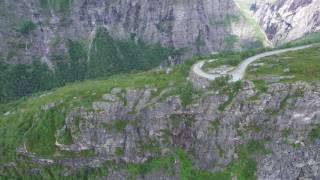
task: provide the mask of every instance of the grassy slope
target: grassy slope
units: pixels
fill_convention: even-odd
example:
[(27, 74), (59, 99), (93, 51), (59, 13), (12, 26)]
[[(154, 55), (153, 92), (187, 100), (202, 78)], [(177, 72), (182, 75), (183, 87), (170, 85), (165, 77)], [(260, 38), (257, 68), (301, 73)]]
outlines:
[[(88, 81), (81, 83), (77, 83), (42, 94), (36, 94), (31, 97), (21, 99), (18, 101), (0, 105), (1, 109), (0, 122), (0, 155), (0, 160), (1, 164), (20, 159), (22, 158), (15, 153), (15, 148), (25, 143), (27, 145), (27, 149), (44, 157), (48, 157), (57, 159), (71, 157), (78, 157), (91, 156), (93, 153), (87, 152), (72, 154), (60, 151), (54, 145), (55, 140), (62, 142), (67, 142), (72, 141), (67, 134), (59, 139), (56, 139), (55, 134), (56, 130), (61, 128), (64, 123), (65, 114), (74, 107), (84, 106), (90, 108), (92, 102), (100, 99), (103, 94), (107, 93), (114, 87), (144, 88), (147, 84), (158, 88), (159, 92), (163, 89), (173, 85), (178, 89), (190, 89), (186, 92), (182, 91), (173, 91), (167, 95), (180, 94), (185, 104), (190, 103), (190, 94), (192, 98), (192, 93), (186, 80), (188, 74), (191, 66), (197, 59), (194, 59), (176, 68), (169, 74), (159, 71), (152, 70), (152, 71), (135, 74), (117, 75), (105, 80)], [(185, 152), (178, 149), (176, 153), (169, 157), (158, 158), (141, 165), (119, 165), (115, 166), (107, 163), (105, 168), (89, 169), (84, 169), (85, 174), (78, 171), (74, 176), (77, 177), (93, 177), (107, 174), (107, 168), (117, 168), (126, 169), (131, 175), (139, 175), (144, 174), (156, 169), (165, 169), (169, 171), (168, 167), (174, 167), (173, 159), (179, 159), (182, 163), (182, 171), (179, 176), (183, 179), (201, 179), (205, 178), (214, 179), (219, 179), (223, 178), (228, 179), (235, 175), (242, 179), (253, 179), (256, 165), (254, 160), (244, 156), (239, 159), (234, 161), (226, 170), (213, 174), (209, 172), (196, 170)], [(24, 176), (24, 169), (34, 168), (36, 167), (42, 169), (40, 177), (57, 178), (61, 172), (65, 170), (65, 167), (55, 166), (44, 168), (32, 163), (24, 163), (20, 161), (18, 170), (0, 169), (0, 173), (4, 177), (8, 175), (16, 178)], [(58, 104), (55, 108), (48, 111), (41, 110), (41, 106), (53, 102)], [(248, 151), (245, 147), (242, 151)], [(10, 114), (5, 115), (8, 111)]]
[[(141, 42), (135, 42), (132, 40), (120, 40), (114, 39), (109, 35), (107, 31), (103, 29), (99, 29), (93, 41), (93, 47), (89, 53), (90, 61), (87, 60), (88, 51), (83, 42), (67, 40), (66, 44), (69, 52), (64, 56), (54, 56), (53, 61), (56, 65), (55, 72), (50, 71), (46, 65), (42, 64), (36, 60), (30, 65), (25, 64), (13, 65), (0, 62), (0, 82), (2, 85), (0, 88), (0, 103), (2, 103), (17, 99), (30, 94), (51, 89), (55, 87), (60, 87), (73, 82), (96, 78), (107, 77), (115, 74), (150, 70), (151, 69), (158, 66), (167, 59), (169, 55), (180, 53), (183, 52), (165, 48), (157, 44), (148, 44)], [(24, 25), (21, 31), (26, 32), (31, 31), (28, 22), (25, 28)]]
[(320, 42), (320, 32), (316, 32), (308, 34), (303, 37), (297, 39), (290, 42), (285, 43), (280, 46), (281, 47), (287, 47), (298, 46), (307, 44), (318, 43)]
[[(185, 80), (188, 74), (191, 64), (183, 64), (168, 75), (162, 71), (152, 71), (135, 74), (116, 75), (105, 80), (85, 81), (87, 82), (71, 84), (55, 90), (41, 96), (37, 94), (32, 97), (24, 98), (18, 101), (0, 105), (1, 109), (0, 122), (0, 133), (1, 137), (0, 142), (1, 149), (0, 150), (0, 162), (5, 162), (15, 157), (15, 148), (25, 142), (32, 142), (29, 148), (33, 151), (45, 156), (50, 156), (56, 153), (54, 146), (55, 139), (54, 134), (57, 129), (62, 127), (64, 120), (65, 114), (74, 107), (91, 107), (91, 103), (101, 98), (103, 94), (108, 93), (114, 87), (119, 87), (142, 88), (148, 85), (156, 87), (159, 91), (170, 86), (170, 84), (174, 84), (179, 90), (188, 85)], [(54, 110), (48, 111), (41, 110), (42, 106), (53, 102), (57, 104)], [(10, 115), (5, 115), (6, 112), (10, 112)]]
[[(185, 104), (190, 103), (190, 97), (193, 93), (188, 86), (186, 79), (191, 66), (197, 59), (193, 59), (184, 64), (177, 67), (169, 74), (160, 71), (152, 70), (147, 72), (132, 74), (116, 75), (104, 80), (87, 81), (82, 83), (77, 83), (45, 93), (41, 97), (38, 93), (30, 97), (21, 99), (18, 101), (0, 105), (0, 163), (6, 163), (19, 158), (15, 152), (16, 147), (26, 142), (27, 148), (45, 157), (55, 158), (76, 157), (91, 156), (91, 152), (85, 152), (78, 154), (70, 154), (63, 152), (57, 150), (54, 145), (56, 130), (61, 128), (64, 123), (65, 114), (75, 107), (83, 106), (84, 107), (91, 108), (91, 103), (101, 98), (103, 94), (107, 93), (114, 87), (119, 87), (142, 88), (148, 85), (157, 87), (159, 91), (170, 86), (176, 87), (176, 89), (190, 89), (186, 91), (173, 91), (167, 95), (179, 94), (183, 96), (185, 93)], [(179, 175), (185, 179), (220, 179), (218, 178), (231, 179), (232, 175), (236, 175), (239, 179), (254, 179), (254, 175), (256, 164), (254, 160), (248, 158), (248, 153), (241, 153), (250, 150), (250, 147), (245, 147), (240, 153), (240, 158), (231, 163), (224, 171), (217, 173), (204, 172), (194, 169), (191, 162), (183, 151), (179, 151), (172, 157), (156, 159), (149, 162), (154, 165), (146, 164), (140, 166), (132, 165), (125, 165), (127, 170), (132, 173), (142, 174), (151, 171), (150, 167), (161, 168), (168, 167), (172, 161), (172, 158), (180, 158), (184, 169)], [(268, 66), (263, 66), (258, 71), (248, 73), (247, 77), (251, 79), (269, 74), (283, 75), (283, 68), (289, 67), (291, 73), (297, 77), (291, 81), (301, 80), (306, 81), (318, 80), (320, 70), (319, 55), (319, 47), (288, 53), (276, 58), (281, 61), (276, 61), (272, 58), (263, 59), (269, 64), (276, 63), (277, 68), (268, 68)], [(47, 111), (41, 110), (41, 106), (53, 102), (59, 103), (54, 109)], [(53, 167), (46, 170), (51, 172), (49, 176), (53, 176), (55, 172), (60, 172), (62, 167)], [(67, 132), (65, 135), (58, 140), (62, 142), (66, 142), (70, 141)], [(89, 171), (94, 174), (98, 174), (102, 172), (98, 169)], [(250, 56), (253, 52), (247, 52), (240, 56), (243, 57)], [(226, 57), (226, 54), (221, 54), (220, 58)], [(10, 112), (9, 116), (4, 114)], [(257, 145), (257, 150), (261, 147)]]
[(255, 63), (263, 63), (265, 64), (256, 68), (250, 65), (247, 72), (246, 78), (253, 80), (260, 79), (267, 76), (278, 76), (276, 77), (285, 76), (293, 76), (293, 78), (285, 79), (282, 81), (287, 82), (292, 82), (301, 81), (310, 82), (319, 80), (320, 74), (320, 46), (315, 47), (304, 50), (297, 51), (284, 54), (263, 58)]
[[(250, 11), (250, 5), (255, 2), (244, 0), (236, 0), (236, 3), (239, 8), (240, 11), (244, 19), (253, 27), (255, 32), (254, 32), (257, 39), (259, 43), (260, 41), (266, 48), (266, 46), (270, 46), (271, 44), (268, 39), (264, 31), (260, 26), (256, 19), (255, 19)], [(253, 47), (252, 47), (250, 48), (255, 48)]]

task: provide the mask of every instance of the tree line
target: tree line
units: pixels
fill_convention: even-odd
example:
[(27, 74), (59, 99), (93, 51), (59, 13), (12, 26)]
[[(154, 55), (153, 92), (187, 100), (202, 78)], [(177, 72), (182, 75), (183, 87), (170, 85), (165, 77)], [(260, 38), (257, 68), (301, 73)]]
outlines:
[[(116, 40), (111, 37), (106, 30), (99, 29), (93, 41), (92, 47), (89, 52), (84, 44), (78, 41), (69, 40), (67, 44), (68, 50), (67, 56), (57, 56), (53, 58), (53, 60), (55, 67), (54, 71), (50, 70), (47, 65), (43, 64), (38, 60), (34, 60), (32, 64), (21, 64), (13, 65), (0, 61), (0, 103), (4, 103), (25, 96), (38, 92), (53, 89), (51, 88), (60, 87), (73, 82), (96, 78), (105, 77), (119, 73), (124, 73), (132, 71), (146, 70), (157, 66), (171, 54), (174, 53), (173, 50), (168, 49), (158, 45), (149, 45), (140, 41), (135, 41), (134, 39), (124, 40)], [(88, 55), (90, 60), (88, 61)]]

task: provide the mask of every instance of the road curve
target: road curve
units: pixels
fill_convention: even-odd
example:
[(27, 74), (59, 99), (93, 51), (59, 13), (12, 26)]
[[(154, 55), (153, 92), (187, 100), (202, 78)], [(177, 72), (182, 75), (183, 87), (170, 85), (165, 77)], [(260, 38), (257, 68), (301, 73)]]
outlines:
[(308, 48), (313, 46), (316, 44), (310, 44), (312, 45), (307, 45), (296, 47), (278, 50), (271, 51), (262, 53), (248, 58), (241, 62), (235, 69), (231, 71), (226, 74), (210, 74), (203, 71), (202, 68), (206, 61), (201, 61), (193, 65), (192, 70), (195, 74), (201, 77), (205, 78), (209, 80), (214, 80), (218, 77), (228, 75), (232, 76), (232, 81), (235, 82), (244, 78), (245, 72), (248, 66), (253, 62), (257, 60), (265, 57), (283, 53), (291, 51), (295, 51)]

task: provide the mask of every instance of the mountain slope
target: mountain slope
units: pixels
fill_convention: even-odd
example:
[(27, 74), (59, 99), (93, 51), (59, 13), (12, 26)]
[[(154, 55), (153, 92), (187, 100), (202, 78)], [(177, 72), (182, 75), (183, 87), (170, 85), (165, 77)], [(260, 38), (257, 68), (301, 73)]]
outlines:
[[(318, 160), (319, 112), (320, 103), (318, 77), (320, 70), (318, 59), (319, 55), (319, 46), (267, 58), (258, 63), (250, 65), (247, 75), (247, 81), (228, 84), (226, 79), (215, 80), (208, 89), (194, 89), (187, 79), (191, 67), (198, 59), (193, 60), (178, 66), (171, 71), (154, 70), (136, 74), (117, 75), (104, 80), (79, 83), (7, 104), (1, 105), (0, 126), (1, 163), (0, 174), (5, 178), (24, 177), (27, 173), (35, 178), (58, 178), (65, 177), (118, 179), (133, 177), (144, 179), (158, 179), (162, 178), (175, 179), (262, 179), (286, 177), (286, 179), (313, 178), (319, 176), (317, 169)], [(212, 57), (220, 60), (227, 65), (230, 58), (250, 56), (247, 51), (240, 54), (219, 54)], [(302, 66), (303, 60), (309, 63)], [(296, 156), (286, 157), (288, 153)], [(277, 69), (274, 64), (280, 64)]]
[[(2, 59), (12, 64), (21, 63), (29, 63), (35, 60), (40, 60), (48, 65), (52, 68), (55, 64), (54, 57), (59, 56), (66, 56), (67, 46), (67, 40), (82, 41), (89, 52), (92, 47), (92, 43), (98, 29), (104, 27), (114, 39), (133, 39), (134, 41), (141, 40), (148, 44), (161, 44), (162, 46), (176, 49), (187, 48), (185, 52), (188, 57), (198, 54), (206, 54), (217, 51), (239, 47), (244, 43), (254, 43), (260, 40), (250, 33), (235, 33), (240, 30), (230, 27), (232, 26), (243, 27), (249, 32), (253, 30), (241, 15), (238, 8), (232, 0), (221, 1), (217, 0), (193, 0), (184, 2), (167, 0), (163, 1), (133, 0), (135, 1), (109, 1), (97, 0), (93, 1), (83, 0), (19, 0), (14, 2), (7, 0), (2, 0), (1, 3), (0, 35), (2, 40), (0, 43), (0, 54)], [(177, 62), (179, 57), (172, 56)], [(14, 13), (10, 10), (14, 8)]]
[(110, 1), (98, 0), (94, 1), (82, 0), (19, 0), (15, 1), (3, 0), (0, 4), (1, 11), (0, 26), (0, 81), (3, 85), (0, 89), (0, 102), (6, 102), (27, 95), (41, 91), (63, 86), (68, 83), (88, 79), (104, 77), (119, 73), (125, 73), (150, 69), (163, 65), (180, 63), (187, 58), (196, 55), (208, 54), (218, 51), (240, 50), (250, 48), (257, 48), (267, 45), (265, 36), (261, 32), (256, 23), (231, 0), (223, 1), (213, 0), (193, 0), (185, 2), (175, 1), (150, 1), (146, 0), (124, 1)]
[(277, 1), (269, 3), (262, 2), (253, 4), (252, 9), (258, 21), (262, 27), (265, 31), (269, 39), (275, 44), (280, 44), (294, 40), (314, 32), (320, 31), (320, 2), (317, 0), (277, 0)]

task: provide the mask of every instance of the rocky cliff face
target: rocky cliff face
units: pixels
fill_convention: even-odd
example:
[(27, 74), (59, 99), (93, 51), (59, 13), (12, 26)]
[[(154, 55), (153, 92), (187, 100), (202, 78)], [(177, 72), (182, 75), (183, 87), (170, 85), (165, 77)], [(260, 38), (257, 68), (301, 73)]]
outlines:
[[(186, 56), (209, 53), (227, 49), (237, 49), (260, 46), (259, 42), (264, 41), (264, 34), (256, 35), (257, 27), (253, 26), (233, 0), (220, 1), (214, 0), (167, 1), (136, 0), (132, 1), (72, 0), (60, 1), (38, 0), (19, 0), (14, 2), (7, 0), (1, 2), (0, 36), (2, 40), (0, 44), (0, 57), (10, 63), (27, 63), (38, 58), (52, 67), (54, 57), (66, 56), (67, 49), (66, 44), (68, 39), (84, 42), (88, 51), (92, 49), (92, 43), (98, 28), (106, 28), (112, 37), (120, 39), (139, 39), (150, 44), (160, 44), (166, 47), (178, 49), (186, 47)], [(320, 26), (319, 9), (319, 0), (279, 0), (277, 1), (259, 1), (251, 7), (260, 24), (270, 40), (276, 44), (295, 39), (308, 33), (318, 31)], [(32, 22), (35, 26), (31, 28), (24, 22)], [(244, 1), (238, 0), (241, 5)]]
[(273, 43), (278, 44), (296, 39), (301, 37), (309, 33), (315, 32), (320, 30), (320, 0), (279, 0), (269, 3), (265, 3), (263, 2), (253, 5), (251, 10), (254, 11), (256, 17), (261, 25), (265, 31), (268, 37)]
[[(227, 96), (217, 94), (209, 91), (202, 95), (193, 103), (187, 106), (183, 105), (179, 97), (171, 96), (164, 100), (160, 100), (158, 96), (152, 96), (158, 89), (147, 87), (143, 89), (128, 89), (114, 88), (109, 94), (105, 94), (100, 101), (94, 102), (91, 108), (77, 108), (68, 114), (65, 126), (56, 132), (58, 138), (60, 133), (66, 130), (71, 131), (73, 142), (67, 146), (56, 141), (56, 146), (65, 151), (76, 152), (87, 150), (93, 150), (97, 158), (60, 160), (42, 159), (20, 148), (20, 153), (31, 158), (37, 163), (50, 164), (60, 164), (77, 168), (84, 166), (95, 167), (101, 166), (104, 161), (112, 161), (140, 164), (160, 155), (165, 156), (171, 153), (176, 148), (181, 148), (190, 153), (196, 167), (202, 170), (217, 171), (222, 169), (240, 156), (237, 150), (241, 145), (253, 140), (264, 141), (270, 153), (257, 157), (258, 162), (257, 179), (290, 179), (308, 178), (315, 179), (320, 176), (320, 170), (318, 165), (320, 162), (318, 144), (310, 143), (309, 136), (311, 130), (319, 120), (320, 114), (319, 110), (320, 106), (319, 86), (300, 83), (289, 85), (279, 83), (271, 84), (265, 94), (259, 95), (252, 82), (247, 81), (225, 110), (220, 107), (229, 101)], [(125, 180), (127, 170), (123, 169), (119, 171), (112, 171), (107, 179), (120, 177)], [(155, 175), (150, 174), (140, 179), (160, 179)], [(175, 176), (168, 176), (167, 179), (180, 179)], [(51, 105), (43, 109), (45, 110), (55, 107)], [(178, 163), (174, 166), (179, 169)], [(165, 93), (168, 89), (161, 93)]]
[[(0, 21), (1, 30), (0, 34), (2, 41), (0, 47), (0, 51), (1, 57), (11, 63), (27, 62), (37, 58), (50, 65), (53, 57), (59, 55), (63, 55), (66, 50), (66, 39), (80, 40), (85, 42), (89, 51), (92, 46), (92, 42), (98, 27), (105, 27), (113, 37), (121, 39), (140, 39), (148, 43), (153, 44), (159, 43), (164, 46), (178, 49), (183, 48), (187, 48), (186, 53), (188, 56), (198, 54), (206, 54), (228, 48), (241, 48), (241, 45), (258, 41), (254, 34), (239, 31), (240, 27), (245, 27), (246, 32), (252, 32), (253, 30), (243, 17), (232, 0), (223, 1), (215, 0), (168, 1), (170, 0), (160, 1), (141, 0), (127, 1), (120, 0), (114, 1), (106, 1), (98, 0), (90, 1), (86, 0), (62, 1), (32, 0), (21, 0), (13, 2), (8, 0), (0, 1), (1, 5), (1, 11), (3, 15)], [(37, 26), (29, 32), (24, 34), (17, 31), (25, 21), (31, 21)]]

